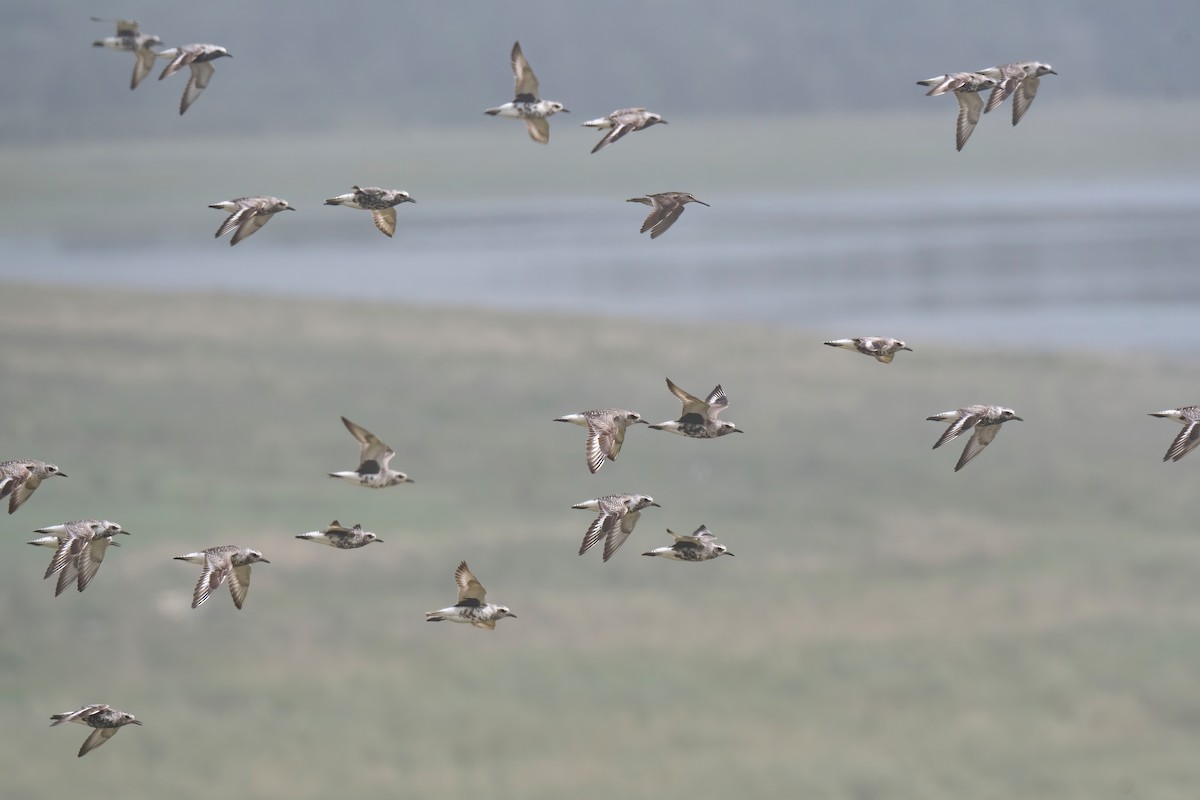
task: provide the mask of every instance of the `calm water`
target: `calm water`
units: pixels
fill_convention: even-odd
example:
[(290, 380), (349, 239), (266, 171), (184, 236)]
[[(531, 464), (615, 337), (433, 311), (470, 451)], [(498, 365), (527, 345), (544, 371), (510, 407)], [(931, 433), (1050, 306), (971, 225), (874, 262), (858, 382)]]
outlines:
[(708, 322), (753, 321), (797, 327), (833, 337), (865, 333), (893, 335), (915, 342), (952, 337), (977, 344), (1058, 349), (1191, 350), (1200, 326), (1200, 184), (1135, 184), (1083, 186), (1048, 185), (1017, 190), (843, 193), (818, 195), (701, 197), (714, 207), (690, 206), (671, 232), (653, 242), (637, 233), (645, 207), (590, 198), (539, 204), (441, 204), (429, 202), (401, 207), (397, 236), (391, 242), (376, 231), (366, 213), (316, 207), (282, 215), (236, 249), (211, 237), (221, 219), (216, 212), (197, 211), (195, 227), (174, 243), (90, 248), (16, 238), (0, 239), (0, 281), (363, 298), (429, 305), (579, 312)]

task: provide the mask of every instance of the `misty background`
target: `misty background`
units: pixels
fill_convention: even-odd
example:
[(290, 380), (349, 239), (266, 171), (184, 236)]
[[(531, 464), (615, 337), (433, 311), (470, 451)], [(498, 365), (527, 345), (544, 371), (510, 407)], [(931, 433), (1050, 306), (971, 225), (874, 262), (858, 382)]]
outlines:
[[(6, 4), (0, 11), (0, 45), (10, 74), (0, 93), (0, 458), (49, 459), (66, 471), (0, 524), (6, 555), (0, 562), (0, 795), (163, 797), (665, 798), (688, 797), (1190, 799), (1200, 778), (1200, 567), (1192, 483), (1200, 456), (1160, 463), (1179, 426), (1147, 413), (1196, 401), (1194, 340), (1200, 300), (1200, 106), (1193, 76), (1200, 7), (1190, 2), (826, 3), (606, 2)], [(679, 413), (664, 376), (699, 395), (721, 382), (744, 435), (700, 442), (635, 428), (618, 460), (589, 475), (582, 430), (549, 421), (567, 412), (622, 405), (660, 422)], [(984, 117), (963, 152), (954, 152), (955, 100), (925, 96), (919, 78), (1031, 58), (1055, 65), (1017, 128), (1008, 105)], [(210, 41), (231, 51), (186, 116), (177, 113), (187, 74), (127, 89), (134, 56), (90, 46), (114, 31), (91, 16), (135, 18), (167, 46)], [(130, 530), (86, 591), (55, 596), (42, 573), (51, 551), (23, 545), (35, 528), (88, 516), (116, 520)], [(198, 570), (171, 557), (228, 542), (264, 551), (243, 611), (218, 592), (199, 610), (188, 608)], [(659, 502), (610, 562), (575, 552), (591, 518), (570, 504), (618, 490), (652, 493)], [(951, 471), (961, 445), (929, 450), (941, 429), (925, 416), (972, 402), (1007, 404), (1022, 416), (960, 474)], [(509, 50), (519, 38), (547, 98), (565, 102), (545, 147), (529, 141), (522, 123), (481, 113), (512, 98)], [(340, 414), (379, 434), (416, 484), (372, 493), (324, 477), (357, 456)], [(454, 599), (453, 568), (461, 559), (517, 617), (488, 632), (422, 622)], [(48, 727), (49, 714), (106, 701), (144, 720), (80, 761), (81, 726)], [(232, 249), (208, 203), (260, 193), (296, 206)], [(321, 205), (357, 183), (409, 190), (393, 240), (378, 233), (366, 213)], [(638, 556), (704, 522), (738, 557), (690, 566)], [(579, 123), (625, 106), (645, 106), (670, 120), (589, 155), (600, 134)], [(700, 198), (660, 240), (637, 234), (646, 209), (625, 198), (674, 189)], [(291, 538), (336, 519), (376, 531), (386, 543), (341, 553)], [(888, 366), (820, 343), (862, 333), (897, 336), (914, 348)]]

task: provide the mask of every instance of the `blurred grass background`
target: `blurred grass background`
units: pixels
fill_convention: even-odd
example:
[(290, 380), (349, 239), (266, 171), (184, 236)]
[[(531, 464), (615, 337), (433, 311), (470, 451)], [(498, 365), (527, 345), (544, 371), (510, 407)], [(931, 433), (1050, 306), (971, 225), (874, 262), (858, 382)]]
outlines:
[[(1200, 462), (1159, 463), (1177, 427), (1145, 413), (1196, 400), (1191, 372), (1172, 360), (956, 350), (951, 343), (917, 342), (890, 367), (819, 344), (825, 338), (856, 333), (420, 309), (396, 305), (220, 295), (167, 295), (6, 285), (0, 293), (0, 408), (4, 409), (3, 457), (53, 460), (71, 476), (46, 482), (21, 510), (0, 520), (9, 555), (0, 562), (0, 705), (9, 743), (0, 752), (4, 797), (294, 797), (682, 798), (695, 796), (901, 798), (1191, 798), (1200, 775), (1200, 636), (1192, 474)], [(722, 382), (744, 435), (700, 442), (634, 428), (619, 461), (587, 473), (581, 429), (550, 422), (558, 414), (611, 404), (636, 409), (653, 422), (679, 413), (663, 376), (698, 394)], [(22, 545), (34, 528), (87, 516), (115, 519), (131, 530), (85, 593), (54, 594), (41, 575), (51, 552)], [(226, 542), (258, 547), (272, 563), (255, 567), (246, 609), (237, 613), (224, 592), (194, 612), (188, 606), (199, 569), (170, 557)], [(611, 563), (574, 555), (591, 517), (569, 505), (610, 491), (647, 491), (659, 501)], [(941, 429), (924, 416), (975, 401), (1008, 404), (1023, 416), (962, 473), (952, 473), (960, 445), (929, 451)], [(465, 558), (490, 593), (520, 616), (489, 632), (423, 623), (423, 613), (453, 601), (452, 569)], [(353, 467), (358, 449), (337, 418), (344, 413), (397, 448), (394, 464), (418, 483), (373, 493), (324, 477), (328, 470)], [(106, 701), (145, 720), (82, 761), (73, 758), (86, 730), (48, 727), (48, 714)], [(641, 558), (637, 554), (705, 522), (738, 557), (692, 566)], [(335, 518), (371, 528), (387, 541), (360, 551), (335, 551), (292, 539)]]

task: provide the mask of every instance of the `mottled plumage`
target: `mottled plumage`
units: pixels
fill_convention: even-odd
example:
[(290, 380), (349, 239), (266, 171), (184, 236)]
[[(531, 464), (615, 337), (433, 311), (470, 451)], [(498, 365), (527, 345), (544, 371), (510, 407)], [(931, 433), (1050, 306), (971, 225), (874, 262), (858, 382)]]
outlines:
[(652, 206), (652, 210), (645, 219), (640, 229), (639, 233), (651, 232), (650, 238), (654, 239), (666, 232), (682, 214), (686, 204), (693, 202), (706, 206), (710, 205), (699, 200), (689, 193), (683, 192), (663, 192), (640, 197), (630, 198), (626, 202), (634, 202)]
[(295, 210), (287, 201), (273, 196), (250, 196), (209, 204), (210, 208), (229, 212), (230, 216), (220, 226), (213, 237), (217, 238), (233, 230), (237, 229), (229, 242), (232, 247), (261, 228), (277, 213), (284, 210)]
[(179, 115), (184, 114), (207, 86), (215, 70), (211, 62), (221, 57), (232, 57), (225, 48), (211, 44), (196, 43), (182, 46), (163, 51), (157, 56), (172, 59), (160, 75), (159, 80), (165, 79), (179, 71), (186, 66), (190, 68), (190, 77), (181, 99)]
[(143, 725), (132, 714), (118, 710), (106, 704), (90, 704), (72, 712), (67, 712), (51, 715), (51, 727), (67, 722), (73, 722), (89, 726), (94, 729), (84, 742), (76, 756), (81, 757), (106, 742), (122, 727), (129, 724)]
[(1182, 424), (1183, 428), (1173, 441), (1164, 456), (1163, 461), (1178, 461), (1194, 449), (1200, 442), (1200, 406), (1190, 405), (1172, 409), (1168, 409), (1158, 412), (1152, 412), (1149, 416), (1172, 419)]
[(484, 113), (489, 115), (525, 119), (530, 138), (536, 142), (546, 144), (549, 139), (548, 117), (559, 112), (569, 112), (562, 103), (539, 99), (539, 82), (524, 56), (518, 40), (513, 46), (510, 59), (515, 81), (515, 100), (495, 108), (487, 109)]
[(870, 356), (883, 363), (891, 363), (896, 353), (902, 350), (912, 351), (912, 348), (907, 347), (904, 341), (888, 337), (867, 336), (825, 341), (825, 345), (851, 350)]
[(956, 150), (961, 151), (978, 123), (983, 107), (979, 92), (996, 86), (997, 82), (994, 78), (976, 73), (951, 73), (929, 79), (916, 81), (920, 85), (931, 86), (927, 96), (936, 96), (952, 90), (959, 104), (959, 111), (956, 122)]
[(34, 532), (45, 535), (28, 543), (37, 545), (55, 547), (56, 551), (44, 575), (44, 580), (57, 573), (59, 577), (56, 585), (55, 596), (59, 595), (74, 581), (80, 593), (85, 589), (97, 572), (110, 545), (119, 546), (112, 538), (117, 534), (130, 534), (118, 524), (107, 520), (83, 519), (38, 529)]
[(978, 74), (984, 75), (996, 80), (997, 84), (992, 90), (983, 112), (987, 113), (998, 107), (1009, 96), (1013, 96), (1012, 126), (1016, 126), (1028, 109), (1036, 95), (1040, 84), (1040, 78), (1048, 74), (1057, 74), (1049, 64), (1033, 61), (1025, 61), (1006, 64), (978, 70)]
[(351, 528), (347, 528), (335, 520), (323, 530), (297, 535), (296, 538), (327, 545), (337, 549), (354, 549), (363, 547), (373, 542), (384, 542), (375, 533), (363, 530), (361, 524), (356, 524)]
[(408, 192), (404, 191), (374, 187), (360, 187), (356, 185), (352, 187), (352, 192), (327, 199), (324, 204), (336, 206), (340, 205), (350, 208), (370, 211), (377, 228), (388, 237), (392, 237), (395, 232), (397, 219), (395, 206), (405, 202), (415, 203)]
[(0, 499), (9, 497), (8, 513), (12, 514), (25, 503), (45, 478), (53, 476), (68, 477), (56, 465), (36, 460), (19, 460), (0, 461)]
[(608, 408), (592, 410), (562, 416), (554, 420), (588, 428), (588, 436), (586, 444), (586, 459), (590, 472), (595, 473), (602, 467), (606, 459), (615, 461), (622, 447), (626, 430), (631, 425), (645, 423), (640, 414), (629, 410)]
[(597, 517), (589, 527), (579, 549), (579, 555), (583, 555), (597, 543), (600, 539), (604, 537), (603, 561), (607, 562), (626, 540), (632, 532), (638, 521), (642, 510), (649, 507), (661, 507), (652, 497), (647, 495), (625, 493), (605, 496), (575, 504), (571, 508), (599, 512)]
[(983, 450), (996, 436), (1002, 423), (1012, 420), (1024, 421), (1010, 409), (995, 405), (978, 404), (926, 417), (930, 421), (952, 422), (951, 424), (933, 445), (934, 450), (969, 430), (972, 434), (955, 467), (956, 472), (960, 470)]
[(668, 124), (658, 113), (649, 112), (644, 108), (628, 108), (613, 111), (609, 115), (582, 123), (585, 126), (608, 131), (595, 146), (590, 153), (595, 153), (609, 144), (622, 138), (629, 133), (642, 130), (656, 124)]
[(414, 481), (404, 473), (390, 469), (389, 462), (395, 454), (394, 450), (369, 431), (344, 417), (341, 418), (345, 426), (360, 444), (359, 466), (354, 471), (341, 471), (328, 473), (330, 477), (340, 478), (367, 488), (384, 488)]
[(718, 416), (729, 404), (721, 386), (717, 385), (704, 401), (691, 395), (667, 378), (666, 382), (669, 389), (682, 403), (682, 412), (680, 418), (648, 426), (653, 429), (666, 431), (693, 438), (706, 439), (719, 437), (734, 432), (741, 433), (734, 423), (720, 420)]
[(160, 54), (151, 48), (161, 44), (161, 38), (155, 35), (140, 33), (138, 22), (131, 20), (108, 20), (92, 16), (92, 21), (103, 22), (116, 22), (116, 36), (95, 41), (94, 46), (110, 49), (120, 52), (132, 52), (136, 58), (131, 80), (130, 89), (135, 89), (151, 70)]
[(436, 611), (426, 612), (426, 622), (450, 621), (460, 623), (468, 623), (474, 627), (493, 630), (498, 620), (506, 617), (517, 618), (508, 607), (484, 603), (486, 591), (473, 575), (464, 560), (457, 567), (453, 577), (459, 588), (458, 601), (454, 606)]
[(702, 525), (689, 535), (679, 534), (667, 528), (667, 532), (675, 539), (671, 546), (656, 548), (641, 555), (645, 556), (660, 557), (670, 560), (693, 562), (712, 560), (723, 555), (734, 556), (724, 545), (719, 543), (705, 525)]
[(243, 606), (250, 583), (251, 565), (255, 563), (270, 563), (259, 551), (234, 545), (213, 547), (181, 556), (174, 559), (203, 565), (202, 573), (194, 591), (192, 608), (196, 608), (205, 602), (218, 587), (227, 579), (234, 604), (239, 611)]

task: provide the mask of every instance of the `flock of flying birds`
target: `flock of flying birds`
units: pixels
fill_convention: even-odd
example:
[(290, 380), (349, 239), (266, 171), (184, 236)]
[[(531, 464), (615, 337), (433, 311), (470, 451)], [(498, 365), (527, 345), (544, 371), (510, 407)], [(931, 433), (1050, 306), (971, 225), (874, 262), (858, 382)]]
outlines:
[[(93, 46), (134, 53), (135, 61), (130, 88), (135, 89), (153, 68), (158, 57), (171, 60), (158, 79), (163, 80), (188, 66), (191, 74), (180, 103), (180, 114), (185, 113), (208, 85), (215, 71), (212, 61), (232, 55), (223, 47), (212, 44), (194, 43), (163, 50), (155, 50), (163, 42), (157, 35), (141, 33), (139, 23), (132, 20), (109, 20), (93, 17), (96, 22), (115, 22), (117, 35), (95, 41)], [(484, 111), (488, 115), (525, 120), (530, 139), (543, 144), (549, 143), (549, 117), (560, 112), (570, 112), (560, 102), (539, 99), (539, 81), (521, 50), (520, 42), (515, 42), (510, 55), (515, 89), (514, 100)], [(230, 213), (217, 231), (215, 237), (234, 232), (229, 244), (235, 245), (261, 228), (278, 212), (296, 209), (285, 200), (276, 196), (258, 195), (242, 197), (210, 204), (210, 208)], [(351, 192), (325, 200), (325, 204), (369, 211), (377, 228), (388, 237), (394, 237), (396, 225), (396, 206), (406, 202), (416, 202), (407, 191), (354, 185)], [(624, 108), (586, 122), (582, 126), (607, 131), (591, 151), (595, 153), (632, 132), (668, 122), (662, 116), (642, 108)], [(673, 191), (649, 194), (627, 200), (652, 207), (639, 232), (651, 231), (651, 239), (657, 238), (673, 225), (689, 202), (708, 206), (689, 193)]]
[[(691, 438), (708, 440), (743, 431), (719, 416), (730, 404), (719, 384), (702, 400), (667, 379), (667, 387), (683, 406), (678, 418), (650, 425), (634, 410), (607, 408), (568, 414), (554, 420), (586, 428), (585, 462), (591, 474), (619, 456), (628, 428), (637, 424)], [(1049, 65), (1033, 61), (1007, 64), (970, 73), (952, 73), (917, 82), (930, 87), (929, 96), (952, 92), (958, 97), (957, 150), (961, 150), (981, 116), (1013, 96), (1013, 126), (1018, 123), (1035, 97), (1041, 76), (1055, 73)], [(187, 112), (214, 75), (213, 60), (231, 55), (222, 46), (194, 43), (160, 51), (161, 38), (140, 32), (137, 22), (116, 20), (116, 36), (95, 42), (96, 46), (135, 54), (131, 90), (149, 74), (158, 58), (170, 59), (159, 80), (188, 67), (192, 73), (181, 100), (180, 114)], [(108, 520), (84, 519), (38, 529), (29, 544), (55, 549), (44, 577), (57, 575), (56, 596), (74, 584), (81, 593), (93, 579), (115, 537), (130, 532)], [(226, 544), (175, 557), (203, 568), (193, 594), (192, 608), (198, 608), (226, 581), (236, 608), (242, 609), (249, 587), (253, 563), (270, 563), (254, 548)], [(649, 494), (613, 494), (573, 504), (572, 508), (596, 512), (578, 551), (581, 556), (603, 540), (603, 561), (607, 562), (628, 539), (645, 509), (659, 506)], [(517, 42), (510, 53), (515, 83), (515, 99), (484, 113), (525, 121), (530, 138), (545, 145), (549, 140), (549, 117), (568, 110), (559, 102), (540, 99), (538, 81)], [(1004, 422), (1022, 419), (1007, 407), (979, 404), (935, 414), (927, 419), (951, 423), (933, 445), (935, 449), (967, 433), (971, 434), (954, 470), (960, 470), (992, 442)], [(396, 451), (365, 428), (343, 417), (342, 422), (361, 447), (356, 469), (330, 472), (329, 476), (375, 490), (414, 482), (389, 466)], [(517, 616), (507, 607), (486, 602), (486, 591), (463, 560), (453, 574), (459, 592), (455, 605), (425, 614), (428, 622), (452, 621), (492, 630), (499, 619)], [(224, 201), (209, 206), (230, 213), (215, 235), (233, 232), (232, 245), (261, 228), (276, 212), (295, 209), (279, 197), (259, 196)], [(0, 500), (7, 497), (9, 515), (22, 506), (46, 478), (67, 476), (55, 464), (34, 460), (0, 461)], [(328, 199), (325, 203), (370, 211), (378, 229), (390, 238), (396, 230), (396, 205), (416, 201), (404, 191), (354, 186), (352, 192)], [(127, 724), (143, 724), (132, 715), (102, 703), (51, 716), (53, 726), (72, 721), (94, 728), (77, 755), (82, 756), (106, 741)], [(733, 554), (703, 524), (689, 535), (668, 530), (673, 542), (642, 555), (684, 562), (702, 562)], [(627, 108), (582, 124), (605, 132), (592, 154), (629, 134), (667, 121), (643, 108)], [(672, 226), (689, 202), (706, 204), (686, 192), (667, 192), (629, 199), (652, 207), (641, 229), (656, 238)], [(357, 524), (349, 528), (335, 521), (322, 530), (300, 534), (296, 538), (340, 549), (356, 549), (384, 540)], [(1152, 413), (1184, 424), (1163, 459), (1177, 461), (1200, 444), (1200, 405)], [(826, 341), (825, 345), (852, 350), (890, 364), (898, 352), (912, 350), (904, 341), (887, 337), (859, 337)], [(985, 89), (992, 90), (986, 106), (978, 94)]]

